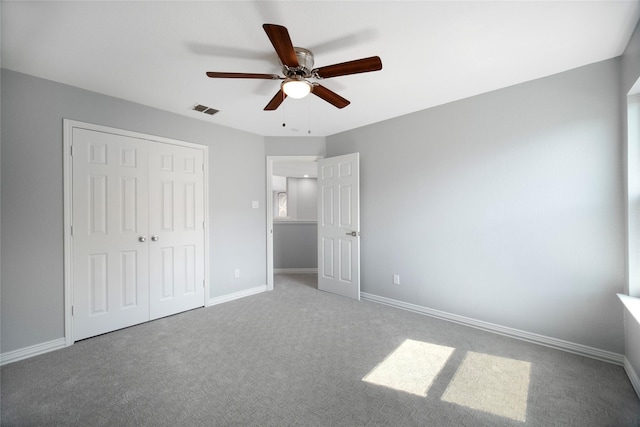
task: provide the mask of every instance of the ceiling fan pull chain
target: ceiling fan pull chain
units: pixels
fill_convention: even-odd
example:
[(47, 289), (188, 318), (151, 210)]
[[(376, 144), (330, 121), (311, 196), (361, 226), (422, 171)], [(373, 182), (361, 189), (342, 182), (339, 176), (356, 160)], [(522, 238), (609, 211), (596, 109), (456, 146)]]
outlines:
[(282, 122), (282, 127), (286, 127), (286, 114), (287, 106), (285, 105), (283, 109), (282, 107), (282, 118), (283, 124)]
[(311, 134), (310, 125), (310, 119), (311, 115), (310, 112), (311, 108), (311, 104), (310, 99), (307, 99), (308, 111), (308, 134)]

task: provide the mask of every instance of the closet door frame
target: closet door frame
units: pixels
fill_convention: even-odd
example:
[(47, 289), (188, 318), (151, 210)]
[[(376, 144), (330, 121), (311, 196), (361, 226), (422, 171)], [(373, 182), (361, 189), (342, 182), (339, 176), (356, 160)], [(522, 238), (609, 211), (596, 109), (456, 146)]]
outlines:
[(64, 202), (63, 206), (64, 226), (63, 236), (64, 240), (64, 319), (65, 345), (69, 346), (74, 343), (73, 324), (73, 267), (72, 210), (73, 206), (72, 193), (73, 186), (72, 163), (73, 128), (77, 128), (146, 140), (157, 143), (169, 144), (202, 150), (204, 158), (203, 184), (204, 200), (204, 293), (204, 307), (208, 306), (210, 292), (209, 283), (209, 185), (208, 146), (187, 142), (179, 140), (125, 130), (68, 119), (63, 119), (63, 188)]

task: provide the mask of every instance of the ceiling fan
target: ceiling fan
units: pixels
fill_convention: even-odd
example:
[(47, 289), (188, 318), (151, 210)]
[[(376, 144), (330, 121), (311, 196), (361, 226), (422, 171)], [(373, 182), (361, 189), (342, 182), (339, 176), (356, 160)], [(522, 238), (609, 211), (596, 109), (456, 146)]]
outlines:
[(283, 26), (272, 24), (264, 24), (263, 27), (273, 46), (283, 66), (282, 72), (285, 77), (274, 74), (243, 73), (225, 72), (206, 72), (207, 76), (211, 78), (233, 78), (283, 80), (280, 89), (265, 107), (265, 111), (276, 110), (288, 95), (293, 98), (302, 98), (311, 93), (328, 102), (338, 108), (343, 108), (350, 104), (348, 100), (316, 82), (311, 82), (307, 79), (322, 79), (381, 70), (382, 63), (379, 57), (375, 56), (322, 67), (314, 69), (314, 57), (312, 52), (306, 49), (293, 46), (287, 29)]

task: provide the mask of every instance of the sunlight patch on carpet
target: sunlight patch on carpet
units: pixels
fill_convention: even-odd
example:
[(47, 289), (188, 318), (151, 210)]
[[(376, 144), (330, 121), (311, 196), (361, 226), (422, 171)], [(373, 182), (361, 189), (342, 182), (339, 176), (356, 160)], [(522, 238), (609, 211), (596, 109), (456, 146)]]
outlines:
[(442, 400), (478, 410), (524, 422), (526, 418), (527, 403), (531, 364), (528, 362), (473, 352), (468, 352), (464, 360), (442, 396)]
[(382, 362), (366, 375), (362, 380), (366, 382), (425, 397), (433, 381), (442, 369), (453, 352), (454, 348), (407, 339)]

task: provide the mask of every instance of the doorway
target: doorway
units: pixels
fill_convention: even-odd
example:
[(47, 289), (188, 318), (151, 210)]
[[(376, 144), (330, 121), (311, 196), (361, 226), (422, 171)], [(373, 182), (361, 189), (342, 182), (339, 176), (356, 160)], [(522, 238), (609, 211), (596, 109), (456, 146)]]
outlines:
[[(267, 190), (266, 198), (267, 202), (267, 290), (273, 290), (274, 284), (274, 272), (285, 272), (280, 264), (276, 269), (274, 261), (282, 262), (281, 256), (288, 256), (281, 253), (275, 254), (274, 245), (274, 237), (286, 239), (291, 241), (305, 242), (305, 236), (317, 236), (317, 211), (313, 216), (308, 208), (313, 204), (301, 202), (310, 194), (317, 174), (317, 162), (322, 156), (267, 156), (266, 174)], [(298, 251), (294, 254), (299, 262), (304, 263), (310, 256), (317, 257), (317, 244), (312, 241), (309, 250)], [(309, 269), (302, 265), (298, 270), (291, 268), (285, 269), (292, 273), (311, 273)], [(274, 176), (282, 177), (274, 180)]]

